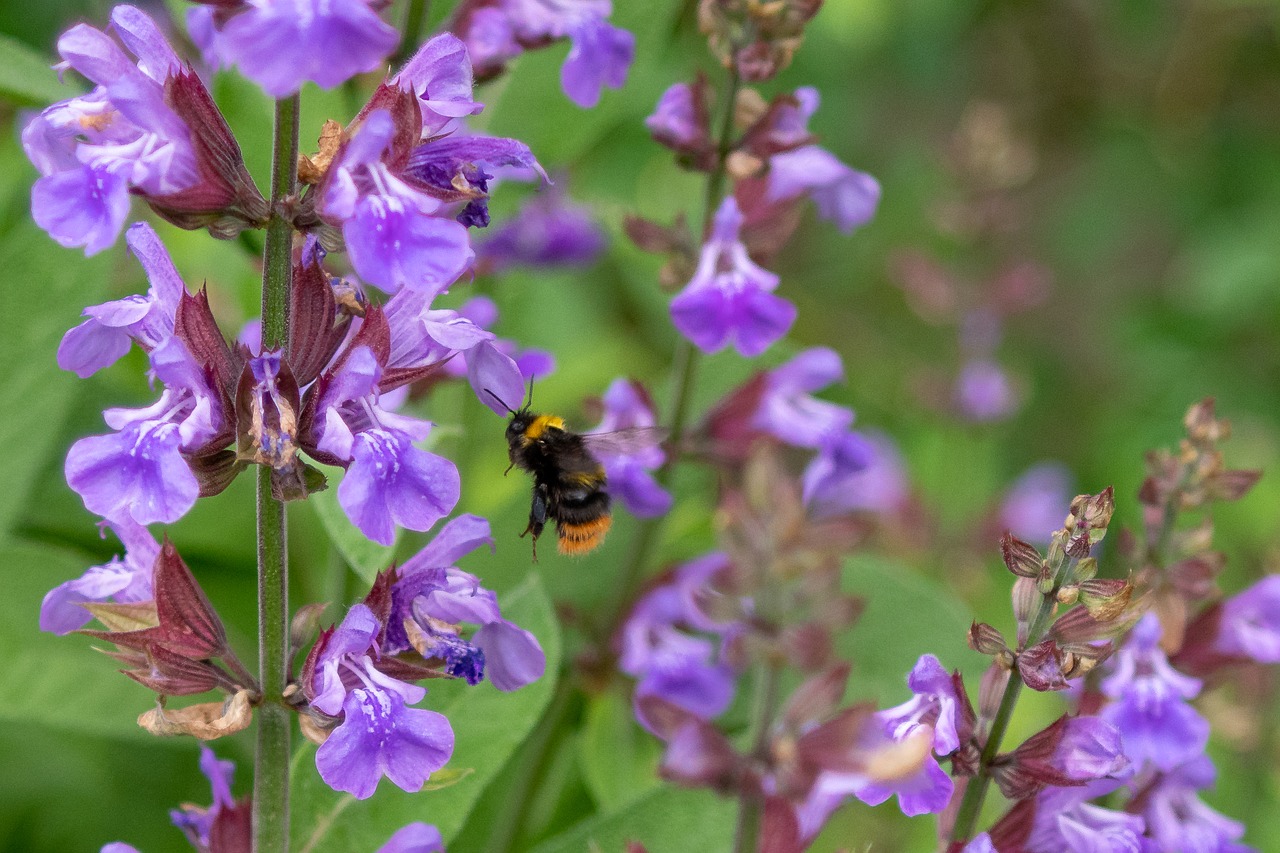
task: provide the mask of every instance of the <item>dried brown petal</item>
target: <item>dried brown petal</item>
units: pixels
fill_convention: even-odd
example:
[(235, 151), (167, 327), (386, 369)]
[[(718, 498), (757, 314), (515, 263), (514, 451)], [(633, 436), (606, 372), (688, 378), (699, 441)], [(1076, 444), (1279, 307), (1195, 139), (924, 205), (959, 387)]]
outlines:
[(240, 731), (248, 727), (252, 721), (251, 692), (243, 689), (224, 702), (202, 703), (175, 710), (168, 710), (159, 706), (139, 715), (138, 724), (152, 734), (163, 736), (190, 735), (202, 740), (211, 740)]

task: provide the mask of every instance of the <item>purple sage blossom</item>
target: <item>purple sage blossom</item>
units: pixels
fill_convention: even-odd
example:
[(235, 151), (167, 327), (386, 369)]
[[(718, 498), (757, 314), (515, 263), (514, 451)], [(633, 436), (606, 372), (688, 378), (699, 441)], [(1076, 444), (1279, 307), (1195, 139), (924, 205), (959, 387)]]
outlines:
[(194, 186), (201, 181), (190, 129), (165, 100), (165, 83), (184, 68), (151, 18), (132, 6), (117, 6), (112, 13), (112, 27), (136, 60), (131, 60), (116, 42), (103, 32), (85, 24), (77, 24), (60, 37), (57, 48), (65, 63), (96, 85), (90, 93), (51, 105), (28, 124), (21, 135), (25, 152), (42, 176), (32, 188), (32, 215), (37, 224), (64, 247), (83, 247), (89, 256), (113, 244), (128, 214), (130, 189), (136, 189), (150, 196), (166, 196)]
[[(452, 565), (462, 556), (483, 545), (493, 546), (488, 520), (472, 515), (462, 515), (448, 522), (428, 545), (400, 566), (393, 592), (392, 616), (388, 624), (386, 648), (389, 654), (408, 648), (411, 642), (403, 627), (406, 619), (416, 624), (421, 635), (419, 653), (444, 659), (447, 672), (476, 684), (485, 673), (497, 689), (504, 691), (516, 690), (540, 678), (545, 670), (545, 655), (535, 635), (503, 617), (495, 593), (480, 586), (478, 578)], [(480, 626), (468, 641), (461, 638), (456, 627), (464, 622)]]
[(453, 751), (454, 735), (448, 720), (437, 712), (407, 707), (425, 697), (426, 689), (388, 676), (377, 669), (374, 658), (381, 655), (376, 639), (383, 628), (367, 605), (357, 604), (350, 609), (340, 626), (322, 637), (323, 647), (316, 659), (310, 690), (312, 708), (342, 720), (316, 752), (316, 766), (323, 780), (331, 787), (364, 800), (373, 794), (384, 775), (405, 791), (418, 792), (431, 773), (445, 766)]
[(296, 93), (307, 80), (324, 88), (332, 88), (360, 73), (378, 70), (399, 42), (398, 32), (380, 18), (374, 8), (383, 5), (372, 0), (210, 0), (209, 5), (217, 8), (210, 52), (206, 51), (212, 65), (233, 64), (275, 99)]
[(1047, 545), (1053, 532), (1062, 527), (1065, 515), (1062, 508), (1069, 505), (1072, 497), (1072, 475), (1066, 467), (1056, 462), (1043, 462), (1032, 466), (1022, 473), (1009, 488), (1000, 506), (998, 519), (1001, 527), (1023, 541), (1042, 546)]
[(1244, 826), (1212, 809), (1199, 798), (1198, 792), (1214, 785), (1216, 772), (1209, 758), (1202, 755), (1185, 764), (1161, 775), (1152, 789), (1145, 793), (1143, 813), (1146, 822), (1148, 835), (1158, 843), (1162, 851), (1188, 851), (1192, 853), (1249, 853), (1255, 848), (1235, 843), (1244, 835)]
[(815, 516), (821, 517), (855, 511), (889, 513), (901, 508), (908, 496), (909, 487), (904, 463), (892, 439), (880, 432), (847, 431), (829, 434), (802, 475), (804, 503)]
[(954, 392), (955, 405), (962, 416), (976, 422), (986, 422), (1000, 420), (1010, 415), (1016, 410), (1018, 402), (1016, 394), (1005, 370), (993, 360), (978, 358), (965, 363), (957, 377)]
[(725, 199), (716, 214), (710, 238), (702, 248), (699, 263), (691, 281), (672, 301), (670, 308), (673, 322), (682, 335), (704, 352), (717, 352), (732, 342), (740, 354), (747, 357), (759, 355), (786, 333), (798, 314), (793, 304), (771, 293), (778, 286), (778, 277), (751, 261), (739, 236), (743, 218), (735, 199), (731, 196)]
[(40, 629), (62, 635), (83, 627), (91, 618), (90, 612), (80, 605), (89, 602), (115, 601), (121, 603), (145, 602), (153, 599), (152, 578), (153, 567), (160, 552), (160, 546), (146, 528), (126, 518), (118, 522), (106, 522), (125, 547), (124, 557), (113, 557), (108, 563), (90, 568), (78, 579), (65, 582), (47, 592), (41, 606)]
[(1228, 655), (1245, 657), (1260, 663), (1280, 663), (1280, 576), (1273, 575), (1262, 579), (1247, 589), (1232, 596), (1223, 602), (1219, 623), (1219, 632), (1215, 642), (1215, 649)]
[(516, 266), (541, 267), (576, 267), (591, 265), (605, 248), (605, 235), (587, 208), (570, 203), (559, 188), (551, 187), (524, 203), (516, 214), (501, 226), (493, 229), (477, 248), (478, 258), (500, 270)]
[(1126, 643), (1108, 662), (1111, 672), (1101, 683), (1102, 692), (1113, 700), (1099, 715), (1120, 730), (1126, 754), (1138, 768), (1148, 763), (1161, 770), (1168, 771), (1203, 754), (1209, 735), (1209, 723), (1186, 701), (1200, 693), (1201, 681), (1174, 671), (1160, 645), (1161, 625), (1154, 613), (1147, 613), (1135, 626)]
[(767, 372), (764, 391), (753, 419), (753, 425), (793, 446), (819, 448), (830, 438), (847, 430), (854, 420), (854, 413), (848, 408), (813, 397), (810, 392), (817, 391), (843, 379), (843, 369), (840, 357), (834, 350), (824, 347), (815, 347), (803, 351), (786, 363)]
[[(672, 505), (672, 496), (657, 483), (651, 472), (661, 467), (665, 460), (665, 454), (657, 442), (622, 448), (620, 453), (609, 450), (606, 436), (601, 436), (601, 441), (593, 449), (606, 471), (609, 494), (621, 500), (631, 514), (642, 518), (659, 516), (666, 513)], [(624, 430), (656, 428), (657, 421), (652, 402), (643, 388), (636, 381), (620, 378), (613, 381), (603, 396), (604, 411), (602, 419), (592, 433), (608, 433)]]
[(1116, 783), (1108, 781), (1080, 787), (1050, 787), (1037, 796), (1034, 802), (1035, 814), (1032, 829), (1023, 849), (1028, 853), (1158, 853), (1153, 844), (1144, 837), (1145, 823), (1143, 818), (1091, 804), (1088, 800), (1114, 789)]
[(58, 350), (58, 366), (84, 378), (113, 363), (127, 352), (132, 339), (150, 353), (172, 336), (177, 308), (185, 286), (158, 236), (149, 224), (138, 222), (129, 227), (125, 242), (146, 271), (150, 286), (146, 296), (136, 295), (86, 308), (83, 313), (88, 319), (65, 334)]
[(211, 833), (222, 812), (237, 809), (237, 804), (231, 792), (231, 787), (235, 765), (230, 760), (220, 760), (208, 746), (201, 744), (200, 771), (209, 779), (213, 796), (213, 804), (207, 808), (187, 805), (171, 811), (171, 820), (183, 833), (192, 846), (199, 850), (209, 850)]
[(645, 125), (658, 141), (677, 150), (690, 149), (701, 143), (707, 135), (698, 109), (696, 89), (689, 84), (683, 82), (672, 85), (661, 95), (653, 113), (645, 119)]
[(633, 704), (637, 718), (649, 731), (657, 731), (645, 714), (642, 700), (650, 696), (661, 698), (705, 720), (715, 718), (728, 707), (735, 690), (736, 672), (720, 658), (719, 647), (736, 626), (715, 624), (696, 604), (695, 594), (727, 565), (727, 556), (718, 551), (677, 567), (671, 582), (650, 590), (635, 606), (622, 629), (619, 668), (638, 680)]
[(441, 834), (437, 827), (420, 822), (412, 822), (399, 830), (375, 853), (444, 853), (445, 850)]

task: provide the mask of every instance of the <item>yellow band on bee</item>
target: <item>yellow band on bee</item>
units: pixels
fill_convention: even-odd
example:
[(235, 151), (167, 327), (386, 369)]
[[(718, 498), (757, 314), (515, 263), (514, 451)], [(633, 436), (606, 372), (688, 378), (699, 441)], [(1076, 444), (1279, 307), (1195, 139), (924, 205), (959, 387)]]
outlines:
[(524, 434), (527, 439), (532, 440), (538, 440), (548, 428), (553, 428), (564, 430), (564, 422), (561, 417), (553, 415), (539, 415), (531, 421)]

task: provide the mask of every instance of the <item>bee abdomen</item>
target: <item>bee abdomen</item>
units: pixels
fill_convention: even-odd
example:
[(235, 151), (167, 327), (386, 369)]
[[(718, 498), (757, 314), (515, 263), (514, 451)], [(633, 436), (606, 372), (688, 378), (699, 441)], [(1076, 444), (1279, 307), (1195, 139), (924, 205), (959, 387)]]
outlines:
[(575, 494), (570, 498), (562, 499), (557, 510), (558, 551), (567, 555), (581, 555), (592, 551), (602, 543), (612, 523), (609, 496), (605, 491), (592, 491), (584, 494)]

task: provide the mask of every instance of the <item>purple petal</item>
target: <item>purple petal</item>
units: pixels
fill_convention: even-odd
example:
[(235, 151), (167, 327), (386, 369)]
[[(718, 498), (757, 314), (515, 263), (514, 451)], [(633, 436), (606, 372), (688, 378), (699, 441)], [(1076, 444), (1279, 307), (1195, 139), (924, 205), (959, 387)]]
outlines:
[(816, 145), (810, 145), (770, 157), (767, 198), (772, 201), (786, 199), (808, 193), (815, 203), (822, 217), (831, 221), (845, 234), (870, 221), (874, 215), (881, 193), (878, 182), (871, 176), (848, 167), (829, 152)]
[(181, 436), (177, 424), (149, 422), (139, 426), (130, 426), (118, 433), (81, 439), (72, 446), (66, 458), (65, 473), (68, 484), (81, 496), (89, 510), (111, 520), (130, 517), (140, 524), (177, 522), (193, 505), (199, 493), (199, 484), (180, 452)]
[(354, 216), (345, 223), (343, 229), (352, 265), (362, 279), (391, 294), (403, 287), (418, 289), (439, 289), (453, 282), (475, 260), (465, 226), (455, 221), (433, 217), (407, 205), (402, 198), (387, 196), (365, 196), (356, 203)]
[(84, 247), (86, 257), (111, 246), (119, 234), (129, 211), (128, 183), (125, 178), (108, 170), (87, 166), (58, 173), (37, 179), (32, 189), (32, 216), (37, 225), (64, 248)]
[(604, 462), (608, 480), (608, 492), (614, 497), (620, 500), (631, 514), (640, 518), (659, 517), (669, 511), (673, 503), (673, 496), (661, 487), (645, 467), (633, 460), (624, 457)]
[(592, 108), (598, 103), (603, 87), (620, 88), (625, 82), (635, 51), (635, 37), (629, 32), (612, 26), (600, 18), (586, 22), (570, 31), (571, 48), (561, 69), (562, 89), (572, 102), (583, 108)]
[(129, 334), (121, 329), (104, 325), (94, 317), (69, 330), (64, 336), (57, 351), (57, 363), (61, 369), (73, 372), (82, 379), (112, 364), (127, 353), (132, 342)]
[(545, 180), (549, 180), (544, 170), (526, 144), (514, 139), (476, 135), (455, 135), (431, 141), (414, 149), (405, 170), (405, 175), (430, 183), (429, 176), (433, 168), (442, 168), (451, 178), (461, 164), (484, 164), (496, 167), (509, 167), (533, 169)]
[(443, 33), (426, 42), (405, 65), (396, 76), (396, 84), (418, 94), (423, 114), (423, 136), (433, 136), (448, 124), (450, 119), (477, 114), (483, 110), (483, 104), (472, 100), (473, 79), (471, 63), (464, 43), (451, 33)]
[(1010, 487), (1001, 505), (999, 519), (1001, 526), (1017, 537), (1033, 544), (1047, 545), (1053, 532), (1061, 527), (1072, 496), (1072, 474), (1061, 463), (1046, 462), (1034, 465), (1019, 476)]
[(476, 515), (464, 514), (448, 521), (428, 544), (401, 566), (401, 573), (427, 568), (441, 568), (454, 565), (463, 556), (485, 545), (493, 549), (495, 545), (488, 520)]
[(138, 59), (138, 68), (151, 79), (163, 86), (166, 79), (181, 70), (182, 63), (155, 22), (142, 11), (132, 6), (120, 5), (112, 9), (111, 18), (113, 27), (125, 45)]
[(100, 566), (92, 567), (80, 578), (64, 582), (48, 592), (42, 602), (40, 614), (40, 629), (63, 636), (84, 626), (91, 618), (91, 614), (81, 604), (87, 602), (103, 602), (127, 587), (134, 581), (134, 574), (124, 565), (115, 562)]
[(221, 31), (221, 53), (273, 97), (278, 98), (297, 92), (304, 81), (310, 80), (323, 88), (333, 88), (357, 74), (378, 69), (398, 42), (398, 33), (375, 13), (367, 0), (260, 0), (226, 22)]
[(900, 810), (907, 816), (938, 813), (945, 808), (950, 799), (953, 788), (952, 780), (933, 757), (929, 756), (920, 772), (891, 782), (870, 782), (856, 791), (855, 796), (861, 801), (870, 805), (879, 805), (896, 793)]
[(645, 119), (645, 126), (656, 136), (663, 141), (678, 146), (695, 144), (701, 135), (702, 130), (697, 121), (692, 87), (686, 83), (677, 83), (668, 88), (660, 97), (653, 113)]
[(77, 24), (62, 34), (57, 43), (57, 51), (69, 65), (92, 82), (105, 86), (123, 77), (136, 72), (136, 68), (117, 44), (103, 32), (86, 24)]
[(409, 792), (418, 792), (432, 772), (444, 766), (452, 754), (454, 737), (450, 724), (444, 716), (432, 711), (408, 708), (398, 694), (374, 689), (356, 688), (348, 695), (344, 705), (345, 720), (316, 751), (316, 766), (323, 780), (333, 789), (350, 793), (358, 799), (366, 799), (374, 793), (382, 776), (386, 775), (394, 784)]
[(508, 415), (508, 408), (517, 408), (524, 397), (525, 380), (515, 361), (501, 352), (491, 342), (483, 342), (467, 353), (467, 370), (469, 383), (479, 399), (496, 414), (503, 416)]
[(393, 544), (396, 524), (411, 530), (425, 531), (452, 510), (458, 499), (460, 486), (457, 468), (451, 461), (414, 447), (403, 434), (374, 429), (357, 434), (353, 448), (353, 460), (338, 490), (339, 502), (354, 524), (371, 539), (385, 545)]
[(378, 849), (377, 853), (444, 853), (445, 849), (440, 831), (435, 827), (418, 821), (407, 825), (396, 832), (383, 846)]
[(511, 691), (537, 680), (545, 671), (545, 655), (536, 637), (530, 632), (506, 620), (499, 620), (483, 625), (475, 634), (471, 641), (484, 652), (489, 679), (498, 690)]

